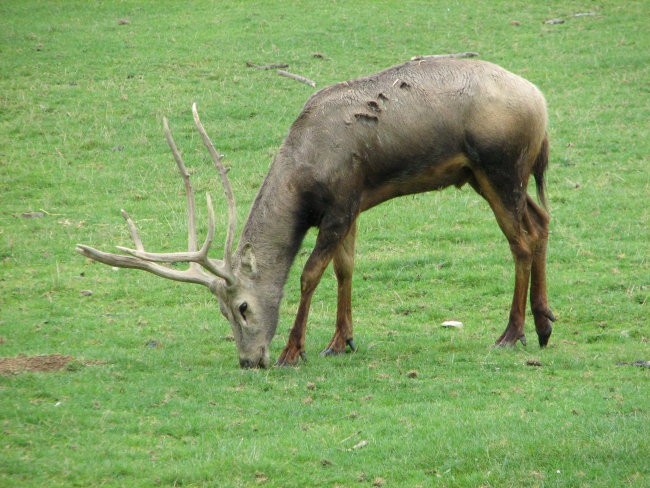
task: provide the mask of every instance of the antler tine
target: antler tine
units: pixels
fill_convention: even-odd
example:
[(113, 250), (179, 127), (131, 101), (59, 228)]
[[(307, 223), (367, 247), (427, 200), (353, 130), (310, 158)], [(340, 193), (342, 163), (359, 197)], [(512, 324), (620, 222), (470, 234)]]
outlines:
[(202, 271), (199, 266), (185, 270), (175, 270), (155, 263), (166, 263), (187, 262), (191, 264), (199, 264), (216, 276), (222, 278), (229, 284), (234, 284), (234, 278), (218, 260), (212, 260), (208, 258), (207, 254), (214, 237), (215, 222), (213, 206), (210, 197), (206, 194), (209, 217), (208, 231), (205, 242), (199, 251), (193, 251), (174, 253), (151, 253), (145, 251), (137, 228), (135, 224), (126, 211), (121, 211), (123, 217), (126, 221), (132, 239), (135, 245), (136, 249), (117, 246), (118, 249), (132, 255), (128, 256), (104, 252), (88, 246), (79, 244), (76, 248), (77, 252), (87, 257), (111, 266), (145, 270), (164, 278), (176, 281), (200, 284), (212, 289), (215, 281), (214, 277)]
[[(188, 252), (154, 253), (145, 251), (137, 227), (126, 211), (121, 211), (123, 217), (126, 221), (135, 249), (118, 246), (118, 249), (131, 255), (129, 256), (104, 252), (85, 245), (77, 245), (76, 250), (87, 257), (111, 266), (144, 270), (165, 278), (177, 281), (201, 284), (214, 291), (215, 276), (224, 279), (229, 286), (236, 284), (236, 278), (233, 273), (231, 263), (232, 244), (236, 221), (234, 201), (229, 183), (225, 175), (226, 171), (219, 161), (220, 157), (216, 152), (199, 121), (199, 130), (205, 142), (207, 138), (210, 152), (220, 172), (229, 203), (229, 223), (226, 244), (226, 255), (223, 261), (209, 258), (208, 253), (214, 239), (215, 229), (215, 213), (210, 195), (206, 194), (208, 213), (208, 230), (206, 238), (200, 249), (198, 248), (194, 191), (192, 187), (189, 174), (171, 133), (167, 119), (163, 117), (163, 131), (184, 182), (187, 204), (188, 234)], [(157, 263), (176, 263), (185, 262), (189, 263), (189, 270), (176, 270)], [(196, 121), (198, 117), (195, 104), (193, 108)]]
[(77, 252), (91, 259), (111, 266), (144, 270), (164, 278), (181, 282), (200, 284), (212, 289), (214, 284), (215, 278), (193, 270), (179, 271), (135, 257), (103, 252), (89, 246), (78, 244), (76, 247)]
[(194, 192), (191, 184), (190, 177), (179, 150), (176, 145), (169, 127), (167, 118), (163, 116), (163, 129), (165, 138), (171, 150), (184, 183), (186, 195), (187, 203), (188, 231), (188, 251), (196, 251), (198, 243), (196, 229), (195, 206)]
[(226, 264), (208, 257), (208, 252), (214, 239), (215, 229), (215, 217), (214, 208), (209, 194), (206, 194), (206, 198), (209, 216), (208, 231), (204, 242), (200, 250), (189, 251), (185, 252), (159, 253), (146, 252), (139, 243), (139, 239), (136, 228), (132, 221), (128, 220), (129, 226), (134, 242), (136, 242), (136, 249), (117, 246), (118, 249), (135, 257), (149, 262), (166, 263), (187, 262), (191, 264), (197, 263), (213, 274), (222, 278), (230, 285), (235, 284), (236, 279)]
[(192, 103), (192, 111), (195, 124), (210, 155), (219, 173), (228, 204), (228, 226), (224, 254), (224, 261), (226, 269), (232, 270), (232, 246), (237, 222), (235, 202), (233, 192), (227, 174), (228, 170), (221, 161), (222, 157), (216, 150), (201, 122), (198, 113), (196, 103)]
[(139, 233), (135, 224), (126, 211), (122, 209), (121, 212), (122, 216), (125, 220), (128, 226), (131, 237), (135, 244), (138, 251), (144, 251), (144, 249)]

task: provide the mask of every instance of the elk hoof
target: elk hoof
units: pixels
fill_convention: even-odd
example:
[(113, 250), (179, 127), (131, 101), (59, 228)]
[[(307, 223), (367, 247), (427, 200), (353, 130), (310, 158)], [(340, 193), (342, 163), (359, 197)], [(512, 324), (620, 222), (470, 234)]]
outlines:
[(331, 347), (328, 347), (320, 353), (321, 356), (326, 357), (339, 355), (344, 353), (346, 351), (340, 351), (335, 349)]
[(306, 362), (307, 360), (306, 354), (304, 350), (300, 350), (286, 347), (274, 365), (283, 367), (288, 366), (297, 366), (300, 360)]
[(548, 345), (549, 339), (552, 333), (552, 322), (555, 321), (555, 317), (549, 312), (544, 318), (543, 323), (541, 327), (536, 327), (538, 338), (539, 344), (542, 349)]
[(521, 342), (523, 346), (527, 346), (527, 340), (524, 334), (517, 336), (506, 331), (495, 343), (495, 347), (513, 347), (518, 343), (516, 342)]
[(542, 333), (538, 333), (538, 339), (540, 348), (545, 348), (548, 344), (548, 342), (552, 332), (552, 328), (549, 327), (548, 332)]
[(535, 315), (535, 320), (536, 330), (540, 347), (543, 348), (547, 346), (550, 337), (552, 332), (552, 324), (556, 319), (550, 309), (546, 309), (541, 312), (536, 314)]
[[(326, 349), (321, 352), (321, 356), (332, 356), (342, 354), (347, 352), (347, 347), (349, 347), (351, 352), (356, 352), (357, 348), (356, 344), (352, 338), (345, 340), (346, 347), (340, 350), (334, 347), (330, 344)], [(334, 343), (334, 341), (331, 342)]]
[[(298, 359), (291, 361), (290, 361), (285, 358), (280, 358), (276, 361), (275, 366), (280, 367), (293, 367), (297, 366), (299, 362)], [(305, 363), (306, 361), (306, 356), (303, 352), (300, 356), (300, 357)]]

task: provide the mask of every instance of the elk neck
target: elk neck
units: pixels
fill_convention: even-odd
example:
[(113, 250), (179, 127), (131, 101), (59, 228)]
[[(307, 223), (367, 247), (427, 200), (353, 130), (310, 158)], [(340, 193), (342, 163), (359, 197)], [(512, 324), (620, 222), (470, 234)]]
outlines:
[(280, 301), (289, 271), (306, 233), (313, 224), (304, 218), (299, 181), (300, 177), (291, 158), (286, 157), (284, 148), (281, 148), (257, 194), (242, 232), (237, 252), (236, 261), (238, 261), (245, 244), (251, 244), (257, 265), (259, 285), (268, 297)]

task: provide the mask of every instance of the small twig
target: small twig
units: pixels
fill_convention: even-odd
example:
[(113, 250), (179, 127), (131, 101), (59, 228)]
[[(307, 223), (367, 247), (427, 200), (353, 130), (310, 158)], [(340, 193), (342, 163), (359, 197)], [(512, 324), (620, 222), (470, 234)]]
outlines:
[(291, 73), (281, 69), (279, 69), (276, 71), (278, 75), (286, 77), (293, 79), (302, 83), (304, 83), (312, 87), (316, 87), (316, 82), (312, 80), (297, 74)]
[(261, 70), (268, 70), (284, 68), (288, 68), (289, 65), (285, 63), (281, 63), (264, 65), (258, 65), (249, 61), (247, 61), (245, 66)]
[(339, 442), (341, 444), (361, 434), (361, 431), (358, 431), (345, 438)]
[(467, 58), (478, 57), (480, 53), (474, 52), (461, 52), (457, 53), (430, 55), (415, 56), (411, 58), (411, 61), (418, 61), (426, 59), (452, 58)]

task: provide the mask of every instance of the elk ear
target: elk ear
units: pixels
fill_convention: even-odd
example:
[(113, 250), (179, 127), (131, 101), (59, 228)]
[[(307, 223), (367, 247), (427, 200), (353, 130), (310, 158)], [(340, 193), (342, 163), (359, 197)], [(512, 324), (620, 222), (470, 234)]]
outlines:
[(257, 269), (256, 260), (253, 249), (252, 244), (246, 243), (243, 248), (241, 256), (240, 270), (248, 277), (253, 277), (257, 275)]

